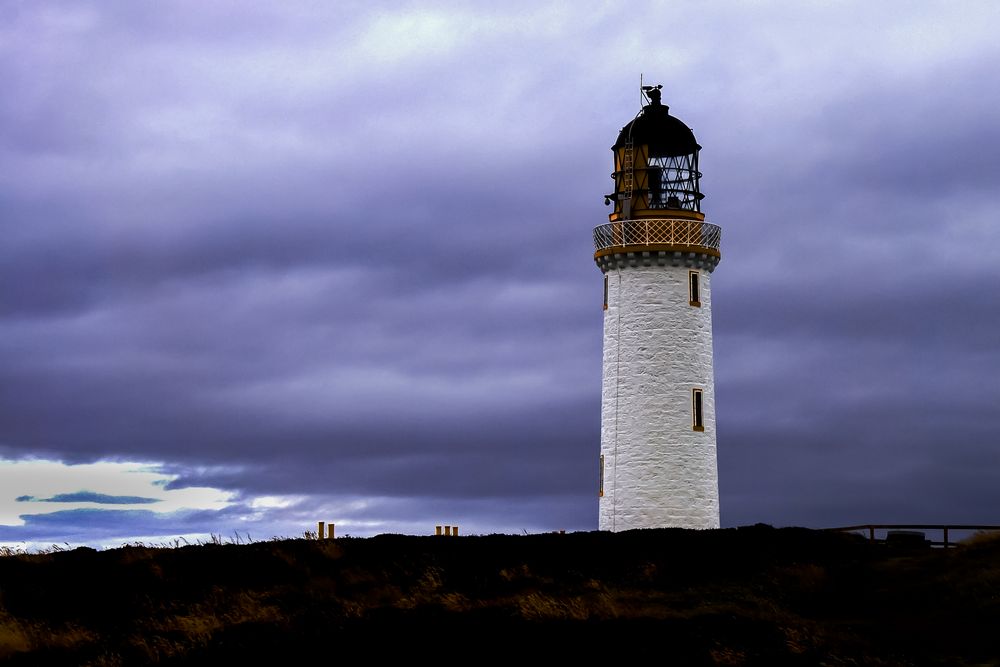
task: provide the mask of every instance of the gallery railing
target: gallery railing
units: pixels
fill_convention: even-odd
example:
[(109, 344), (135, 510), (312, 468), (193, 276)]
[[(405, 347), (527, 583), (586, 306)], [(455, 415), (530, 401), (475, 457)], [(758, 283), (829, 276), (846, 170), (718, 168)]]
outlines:
[(597, 251), (615, 247), (654, 245), (663, 245), (704, 249), (719, 251), (721, 238), (721, 228), (717, 225), (689, 219), (658, 219), (637, 219), (614, 222), (597, 226), (594, 230), (594, 244)]

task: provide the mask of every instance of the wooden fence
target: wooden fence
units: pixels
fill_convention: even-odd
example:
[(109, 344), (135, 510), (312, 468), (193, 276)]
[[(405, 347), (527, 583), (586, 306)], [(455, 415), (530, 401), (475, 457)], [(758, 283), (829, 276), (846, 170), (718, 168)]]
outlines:
[[(1000, 525), (939, 524), (864, 524), (859, 525), (830, 528), (826, 530), (846, 532), (866, 531), (870, 542), (890, 543), (896, 538), (905, 538), (912, 536), (912, 531), (940, 531), (941, 540), (925, 540), (929, 546), (947, 548), (957, 546), (957, 542), (949, 539), (949, 530), (953, 537), (955, 532), (963, 532), (1000, 531)], [(876, 531), (886, 531), (885, 537), (877, 538)], [(899, 539), (901, 543), (905, 540)]]

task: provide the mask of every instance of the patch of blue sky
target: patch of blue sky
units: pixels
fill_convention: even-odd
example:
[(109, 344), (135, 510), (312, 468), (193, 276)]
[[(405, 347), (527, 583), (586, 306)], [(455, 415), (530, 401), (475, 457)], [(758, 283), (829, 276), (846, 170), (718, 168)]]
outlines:
[(17, 497), (15, 500), (19, 502), (42, 502), (110, 504), (114, 505), (147, 504), (161, 502), (163, 499), (138, 496), (111, 495), (85, 490), (75, 492), (57, 494), (49, 498), (39, 498), (27, 495)]

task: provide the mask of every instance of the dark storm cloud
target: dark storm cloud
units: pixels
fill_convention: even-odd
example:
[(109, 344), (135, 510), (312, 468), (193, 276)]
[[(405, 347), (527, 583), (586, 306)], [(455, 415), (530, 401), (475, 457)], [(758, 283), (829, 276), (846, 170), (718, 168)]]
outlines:
[[(327, 502), (362, 531), (405, 526), (461, 508), (464, 523), (481, 527), (590, 529), (595, 525), (600, 402), (600, 274), (591, 259), (590, 229), (604, 220), (614, 137), (638, 110), (636, 73), (665, 84), (665, 101), (699, 136), (708, 219), (723, 225), (723, 261), (713, 278), (722, 523), (847, 523), (884, 517), (972, 519), (998, 500), (984, 470), (995, 468), (1000, 388), (988, 370), (1000, 366), (994, 331), (1000, 330), (996, 179), (1000, 171), (994, 89), (985, 85), (1000, 59), (989, 34), (927, 9), (742, 7), (706, 11), (696, 4), (649, 8), (648, 27), (619, 22), (606, 7), (574, 12), (555, 4), (489, 12), (402, 3), (382, 12), (339, 2), (336, 10), (178, 2), (151, 9), (116, 3), (5, 5), (0, 74), (10, 92), (0, 102), (0, 455), (81, 462), (108, 459), (162, 462), (174, 488), (207, 485), (232, 490), (243, 499), (224, 513), (32, 515), (0, 539), (41, 539), (82, 516), (102, 536), (204, 532), (253, 514), (254, 495), (307, 495), (312, 499), (265, 512), (272, 526), (312, 525), (311, 507)], [(677, 44), (649, 25), (687, 25), (700, 39)], [(362, 509), (346, 509), (337, 498), (369, 499)], [(982, 24), (995, 10), (973, 4)]]
[[(977, 62), (937, 65), (918, 81), (887, 81), (877, 89), (859, 90), (792, 134), (814, 138), (803, 144), (770, 145), (761, 164), (767, 178), (754, 181), (755, 191), (731, 182), (749, 200), (767, 203), (759, 213), (723, 209), (735, 223), (725, 227), (731, 253), (717, 273), (715, 309), (721, 482), (724, 523), (743, 523), (760, 519), (816, 526), (881, 521), (954, 521), (956, 516), (989, 523), (1000, 496), (987, 478), (1000, 464), (996, 446), (1000, 431), (1000, 388), (991, 369), (1000, 367), (996, 333), (1000, 324), (1000, 282), (994, 182), (1000, 170), (1000, 140), (990, 114), (997, 93), (979, 85), (988, 65)], [(735, 259), (736, 271), (756, 278), (736, 284), (725, 270), (728, 259)], [(783, 151), (803, 166), (796, 171), (778, 158)]]

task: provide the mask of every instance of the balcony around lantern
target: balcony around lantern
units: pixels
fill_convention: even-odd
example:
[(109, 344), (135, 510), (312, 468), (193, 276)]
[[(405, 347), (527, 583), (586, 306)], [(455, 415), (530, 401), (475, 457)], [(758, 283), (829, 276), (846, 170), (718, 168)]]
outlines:
[(695, 219), (674, 218), (640, 218), (602, 224), (594, 228), (595, 255), (604, 255), (619, 249), (626, 252), (649, 250), (660, 250), (705, 253), (720, 258), (721, 227)]

